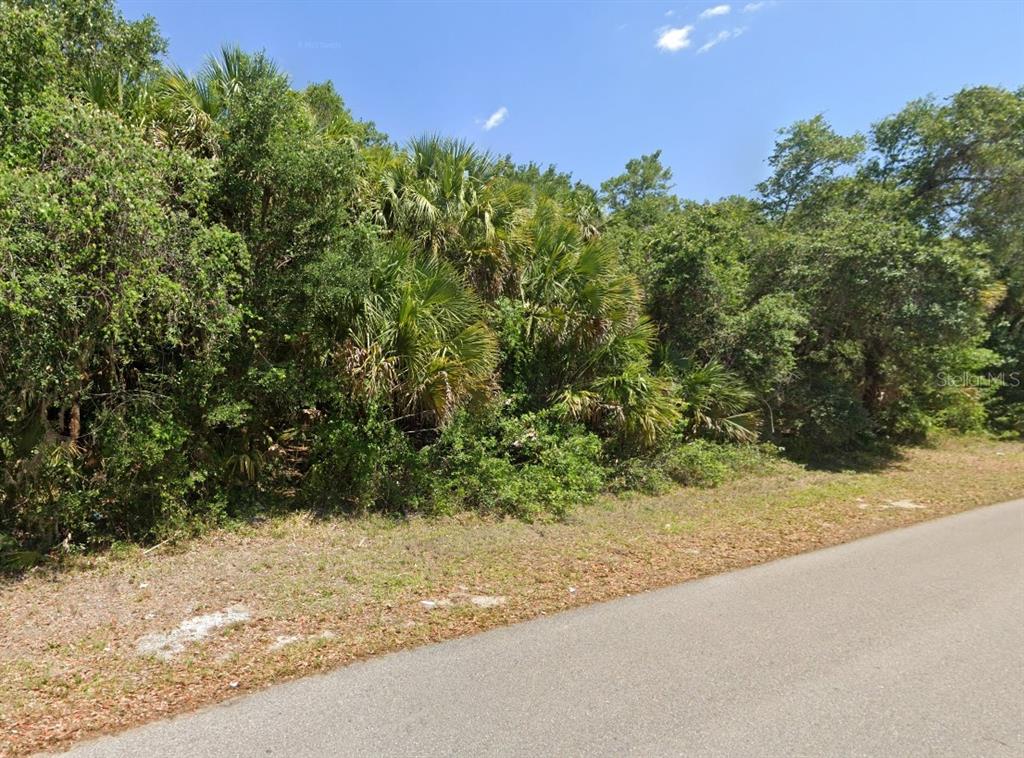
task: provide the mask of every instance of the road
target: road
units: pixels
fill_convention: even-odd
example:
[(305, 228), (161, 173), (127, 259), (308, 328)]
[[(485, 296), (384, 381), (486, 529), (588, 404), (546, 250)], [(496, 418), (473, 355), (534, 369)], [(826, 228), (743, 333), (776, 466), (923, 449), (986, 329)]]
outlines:
[(533, 756), (1024, 756), (1024, 500), (979, 509), (828, 549), (373, 660), (328, 674), (285, 684), (213, 708), (79, 746), (70, 754), (78, 758), (169, 756)]

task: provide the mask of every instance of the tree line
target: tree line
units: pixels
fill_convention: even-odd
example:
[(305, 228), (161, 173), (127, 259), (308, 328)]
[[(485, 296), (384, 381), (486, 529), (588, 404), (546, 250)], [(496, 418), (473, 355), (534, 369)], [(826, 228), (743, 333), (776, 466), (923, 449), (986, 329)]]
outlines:
[(487, 154), (464, 142), (430, 134), (398, 146), (372, 124), (354, 118), (330, 82), (297, 89), (266, 55), (225, 47), (194, 74), (162, 64), (165, 45), (152, 19), (127, 22), (109, 0), (0, 0), (0, 554), (14, 556), (192, 531), (227, 517), (297, 507), (326, 511), (434, 512), (473, 508), (528, 517), (559, 515), (608, 487), (657, 488), (668, 481), (707, 481), (728, 462), (774, 446), (800, 458), (923, 438), (934, 429), (1024, 434), (1024, 91), (982, 86), (915, 101), (862, 134), (840, 135), (819, 115), (780, 131), (766, 180), (749, 196), (702, 203), (680, 200), (658, 152), (629, 161), (623, 173), (593, 188), (556, 169)]

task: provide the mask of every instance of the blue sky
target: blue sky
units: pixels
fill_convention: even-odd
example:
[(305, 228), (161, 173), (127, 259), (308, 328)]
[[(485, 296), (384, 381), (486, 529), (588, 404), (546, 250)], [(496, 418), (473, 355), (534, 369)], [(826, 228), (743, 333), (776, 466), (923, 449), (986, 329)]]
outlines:
[(397, 142), (431, 131), (469, 139), (492, 152), (556, 166), (593, 185), (620, 171), (627, 159), (659, 148), (674, 172), (677, 194), (700, 200), (749, 191), (764, 175), (776, 128), (820, 112), (842, 133), (865, 129), (909, 100), (929, 93), (945, 96), (966, 85), (993, 84), (1014, 88), (1024, 85), (1024, 2), (742, 2), (390, 4), (123, 0), (120, 5), (129, 18), (152, 14), (170, 43), (169, 59), (192, 71), (225, 41), (267, 51), (298, 85), (331, 79), (357, 117), (372, 120)]

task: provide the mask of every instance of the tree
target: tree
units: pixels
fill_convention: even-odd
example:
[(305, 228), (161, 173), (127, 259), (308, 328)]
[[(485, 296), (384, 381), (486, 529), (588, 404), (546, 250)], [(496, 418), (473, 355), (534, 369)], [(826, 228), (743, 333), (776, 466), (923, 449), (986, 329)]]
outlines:
[[(209, 174), (205, 164), (155, 149), (113, 115), (53, 93), (21, 111), (0, 169), (0, 307), (0, 343), (11, 348), (0, 355), (0, 461), (4, 488), (3, 528), (52, 544), (66, 537), (80, 541), (101, 530), (92, 501), (114, 503), (102, 511), (117, 533), (146, 534), (171, 512), (187, 506), (202, 481), (202, 452), (193, 457), (201, 405), (223, 365), (226, 351), (241, 322), (241, 296), (248, 260), (244, 243), (225, 229), (203, 223), (203, 200)], [(176, 194), (177, 187), (189, 187), (190, 198)]]
[(497, 357), (495, 338), (482, 319), (482, 306), (450, 264), (435, 256), (421, 256), (409, 242), (397, 240), (392, 243), (392, 257), (385, 270), (386, 276), (368, 297), (349, 344), (347, 362), (358, 390), (370, 399), (380, 397), (392, 409), (393, 417), (401, 426), (416, 429), (433, 429), (445, 425), (467, 401), (489, 390)]
[[(898, 213), (898, 195), (877, 187), (869, 189), (866, 199), (848, 206), (833, 205), (816, 226), (785, 235), (761, 255), (755, 267), (758, 280), (795, 294), (808, 321), (797, 351), (804, 381), (844, 395), (843, 402), (858, 404), (876, 429), (885, 433), (918, 431), (924, 403), (952, 350), (972, 346), (983, 336), (984, 294), (990, 275), (978, 247), (951, 239), (934, 239)], [(813, 391), (788, 410), (793, 420), (809, 417), (807, 404), (818, 403)], [(828, 382), (809, 382), (811, 375), (828, 374)], [(855, 423), (837, 420), (832, 428)]]
[(580, 228), (585, 238), (592, 239), (602, 233), (606, 219), (602, 213), (598, 193), (591, 187), (579, 181), (574, 181), (571, 174), (558, 171), (557, 166), (551, 165), (544, 169), (534, 163), (515, 165), (510, 156), (506, 156), (498, 163), (497, 171), (500, 176), (509, 180), (516, 185), (528, 187), (533, 194), (553, 200), (566, 209), (567, 214)]
[(673, 352), (687, 359), (703, 363), (713, 358), (725, 359), (732, 321), (745, 309), (748, 280), (746, 261), (763, 222), (759, 210), (750, 202), (722, 201), (715, 204), (685, 203), (680, 209), (649, 229), (640, 239), (647, 265), (643, 277), (649, 313), (660, 326), (662, 339)]
[(625, 173), (602, 182), (600, 198), (610, 210), (613, 217), (632, 227), (639, 228), (650, 224), (677, 206), (677, 199), (670, 194), (672, 174), (671, 169), (662, 165), (660, 155), (659, 151), (627, 161)]
[(768, 162), (773, 172), (769, 178), (757, 185), (767, 210), (774, 217), (784, 219), (798, 204), (803, 203), (829, 184), (840, 167), (853, 164), (862, 154), (866, 144), (863, 136), (856, 134), (850, 137), (843, 137), (834, 132), (820, 114), (809, 120), (799, 121), (779, 132), (780, 137)]
[[(673, 447), (699, 438), (748, 443), (766, 435), (794, 449), (838, 448), (922, 434), (933, 425), (1022, 431), (1024, 356), (1024, 91), (972, 87), (946, 101), (920, 100), (873, 127), (869, 153), (863, 137), (837, 135), (820, 115), (782, 131), (758, 199), (735, 197), (700, 204), (677, 199), (660, 151), (638, 157), (596, 191), (556, 168), (491, 156), (466, 142), (429, 134), (400, 147), (352, 114), (329, 81), (297, 89), (267, 56), (226, 46), (193, 74), (160, 66), (164, 44), (151, 20), (127, 22), (109, 0), (0, 0), (0, 419), (0, 565), (11, 545), (33, 548), (159, 538), (234, 514), (287, 504), (318, 509), (499, 507), (505, 513), (560, 515), (595, 494), (610, 469), (646, 469), (692, 458)], [(985, 371), (1010, 377), (1005, 387), (978, 391), (949, 386), (941, 378)]]
[(94, 92), (106, 103), (120, 105), (129, 92), (137, 91), (159, 68), (158, 58), (166, 49), (165, 41), (158, 35), (155, 22), (150, 16), (134, 22), (124, 20), (109, 0), (31, 0), (24, 2), (3, 1), (0, 6), (0, 134), (17, 117), (18, 111), (49, 88), (67, 94)]
[(992, 296), (987, 346), (999, 356), (987, 372), (1009, 378), (996, 392), (989, 410), (1002, 428), (1024, 431), (1024, 390), (1014, 376), (1024, 376), (1024, 199), (1024, 88), (1013, 92), (994, 87), (978, 87), (961, 90), (943, 103), (930, 99), (914, 101), (897, 114), (877, 123), (872, 132), (877, 156), (866, 170), (888, 185), (905, 190), (907, 213), (938, 235), (951, 235), (983, 244), (996, 281)]
[(654, 153), (628, 160), (625, 173), (602, 182), (601, 186), (602, 198), (613, 212), (625, 208), (634, 202), (641, 201), (654, 197), (664, 197), (672, 188), (672, 170), (663, 166), (660, 161), (661, 151), (657, 149)]
[(206, 156), (217, 156), (220, 141), (217, 130), (223, 127), (230, 103), (243, 96), (243, 90), (258, 88), (265, 82), (277, 80), (283, 83), (284, 79), (273, 63), (262, 54), (249, 55), (236, 46), (224, 46), (218, 56), (209, 56), (198, 74), (194, 78), (179, 68), (163, 72), (151, 85), (153, 100), (152, 126), (156, 142), (166, 147), (178, 147)]
[(372, 157), (373, 182), (367, 192), (369, 211), (375, 221), (391, 232), (412, 239), (431, 255), (438, 255), (454, 263), (484, 297), (495, 298), (507, 285), (506, 279), (517, 265), (514, 234), (520, 210), (530, 202), (525, 187), (499, 179), (497, 164), (490, 155), (478, 151), (467, 143), (430, 135), (411, 140), (405, 151), (377, 150)]

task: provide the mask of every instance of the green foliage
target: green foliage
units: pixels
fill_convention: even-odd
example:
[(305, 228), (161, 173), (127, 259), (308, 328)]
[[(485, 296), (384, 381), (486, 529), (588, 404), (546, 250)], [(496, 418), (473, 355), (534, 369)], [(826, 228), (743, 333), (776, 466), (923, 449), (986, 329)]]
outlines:
[(22, 4), (4, 3), (0, 7), (0, 94), (0, 133), (7, 131), (23, 106), (37, 97), (48, 87), (59, 81), (62, 73), (60, 66), (59, 39), (57, 31), (41, 8), (31, 8)]
[(680, 404), (675, 395), (675, 385), (668, 377), (651, 374), (648, 368), (641, 363), (632, 363), (620, 372), (603, 376), (593, 382), (589, 389), (576, 390), (568, 389), (560, 395), (556, 407), (564, 419), (575, 421), (583, 421), (605, 433), (619, 450), (642, 450), (654, 448), (658, 442), (673, 430), (680, 421)]
[(578, 427), (564, 424), (551, 412), (513, 416), (493, 415), (476, 418), (465, 416), (445, 430), (438, 442), (424, 451), (427, 465), (438, 474), (432, 496), (437, 510), (463, 507), (533, 519), (544, 515), (565, 516), (574, 506), (592, 501), (604, 484), (606, 476), (601, 460), (601, 440)]
[(640, 228), (654, 223), (665, 214), (678, 208), (678, 200), (669, 193), (672, 188), (672, 171), (661, 163), (661, 150), (652, 153), (627, 161), (625, 173), (602, 182), (600, 198), (610, 210), (615, 220), (634, 228)]
[(689, 203), (648, 229), (643, 238), (646, 262), (644, 280), (650, 314), (661, 326), (662, 338), (676, 353), (704, 360), (719, 356), (726, 346), (732, 323), (745, 309), (748, 278), (746, 259), (763, 222), (753, 203), (723, 201), (714, 205)]
[[(872, 197), (870, 203), (859, 203), (850, 208), (838, 207), (807, 233), (794, 232), (762, 262), (771, 277), (798, 296), (807, 319), (804, 338), (798, 348), (800, 372), (807, 377), (827, 374), (830, 386), (846, 383), (845, 396), (859, 399), (877, 432), (894, 433), (907, 425), (897, 420), (900, 408), (919, 407), (921, 397), (929, 393), (953, 346), (970, 346), (983, 336), (983, 294), (989, 274), (976, 247), (954, 240), (935, 239), (903, 219), (892, 217), (887, 209), (878, 209), (878, 197)], [(790, 409), (789, 415), (803, 419), (806, 411)], [(805, 394), (798, 402), (815, 404), (819, 401)]]
[(960, 91), (943, 103), (928, 99), (911, 102), (903, 111), (878, 123), (873, 130), (877, 156), (868, 166), (865, 173), (904, 190), (907, 215), (937, 233), (981, 243), (996, 282), (990, 290), (987, 345), (995, 355), (983, 374), (1000, 379), (998, 390), (987, 401), (994, 428), (1009, 432), (1024, 432), (1024, 394), (1021, 379), (1024, 374), (1024, 110), (1024, 88), (1013, 92), (993, 87), (977, 87)]
[(706, 487), (719, 485), (729, 476), (736, 473), (760, 470), (768, 466), (778, 453), (777, 449), (769, 445), (731, 445), (700, 440), (678, 446), (668, 454), (663, 465), (663, 470), (670, 479), (677, 484)]
[(702, 204), (678, 200), (659, 151), (637, 158), (596, 191), (557, 169), (493, 157), (464, 142), (428, 135), (400, 147), (351, 114), (330, 82), (296, 89), (267, 56), (226, 46), (193, 74), (159, 64), (164, 45), (151, 19), (125, 21), (110, 0), (0, 1), (0, 565), (16, 569), (51, 551), (187, 533), (235, 516), (284, 506), (330, 511), (447, 512), (465, 508), (524, 518), (560, 517), (607, 487), (656, 491), (677, 483), (707, 485), (770, 457), (756, 440), (777, 440), (798, 456), (921, 437), (934, 429), (1024, 434), (1024, 197), (1023, 93), (979, 86), (942, 101), (921, 100), (875, 125), (869, 138), (838, 136), (820, 115), (782, 131), (758, 200), (735, 197)]
[[(216, 364), (241, 326), (241, 295), (249, 258), (242, 241), (219, 226), (202, 224), (200, 207), (175, 189), (203, 187), (209, 170), (200, 162), (159, 151), (125, 128), (118, 118), (55, 94), (24, 108), (0, 174), (0, 243), (7, 254), (0, 264), (0, 341), (8, 348), (0, 360), (0, 445), (5, 497), (4, 527), (18, 534), (86, 537), (113, 532), (144, 536), (195, 491), (203, 478), (191, 472), (189, 424), (217, 372)], [(121, 516), (99, 502), (126, 509)]]
[[(578, 427), (565, 425), (551, 413), (506, 415), (496, 406), (484, 414), (458, 413), (432, 443), (417, 450), (410, 436), (402, 433), (379, 411), (363, 419), (337, 418), (318, 429), (310, 468), (303, 484), (304, 501), (321, 510), (344, 509), (357, 512), (371, 509), (405, 513), (416, 510), (440, 514), (466, 509), (530, 519), (567, 514), (574, 506), (591, 501), (603, 486), (607, 475), (601, 461), (601, 439)], [(347, 483), (343, 492), (338, 492), (338, 481)]]
[(194, 78), (180, 68), (163, 72), (149, 86), (152, 102), (149, 124), (155, 142), (168, 148), (177, 147), (205, 155), (217, 155), (232, 117), (231, 111), (245, 96), (250, 96), (268, 82), (284, 82), (273, 64), (261, 54), (248, 55), (236, 46), (224, 46), (219, 56), (210, 56)]
[(779, 132), (780, 138), (768, 162), (773, 171), (772, 175), (757, 186), (767, 209), (773, 216), (783, 218), (801, 204), (808, 204), (820, 191), (828, 186), (839, 168), (854, 163), (864, 151), (866, 142), (862, 135), (843, 137), (835, 133), (820, 114), (807, 121), (799, 121)]
[(4, 0), (0, 5), (0, 124), (0, 136), (12, 124), (22, 106), (30, 103), (47, 90), (67, 95), (80, 94), (94, 95), (105, 103), (120, 105), (158, 69), (158, 58), (166, 49), (165, 41), (157, 34), (155, 21), (150, 17), (134, 22), (125, 21), (108, 0)]
[(741, 377), (754, 393), (770, 405), (775, 405), (791, 384), (798, 379), (798, 359), (796, 350), (808, 327), (806, 307), (796, 294), (788, 292), (773, 292), (750, 302), (742, 312), (731, 320), (729, 354), (731, 368)]
[(715, 487), (736, 474), (767, 470), (779, 455), (779, 449), (769, 444), (740, 445), (701, 440), (677, 441), (665, 446), (655, 454), (639, 458), (628, 458), (618, 463), (610, 486), (617, 491), (659, 494), (676, 485), (702, 487)]
[(310, 435), (314, 441), (310, 455), (310, 464), (302, 483), (302, 496), (305, 503), (321, 512), (338, 511), (365, 512), (372, 509), (394, 512), (414, 510), (424, 504), (429, 474), (411, 441), (378, 409), (371, 409), (367, 416), (340, 415), (318, 425)]
[(444, 426), (461, 406), (487, 391), (497, 356), (495, 339), (482, 319), (482, 305), (451, 265), (437, 258), (417, 255), (409, 244), (396, 240), (382, 280), (366, 299), (361, 318), (354, 327), (348, 351), (347, 365), (358, 390), (370, 398), (380, 400), (390, 408), (394, 418), (409, 427), (428, 428)]
[(756, 440), (760, 417), (755, 409), (755, 395), (738, 377), (717, 361), (713, 360), (703, 365), (691, 367), (682, 371), (678, 380), (679, 392), (684, 404), (682, 429), (686, 435), (692, 438), (702, 437), (739, 442), (751, 442)]
[(818, 454), (857, 450), (876, 441), (873, 419), (857, 394), (856, 387), (847, 377), (833, 376), (826, 371), (810, 371), (805, 378), (786, 392), (785, 400), (775, 415), (776, 428), (787, 452), (802, 458)]

